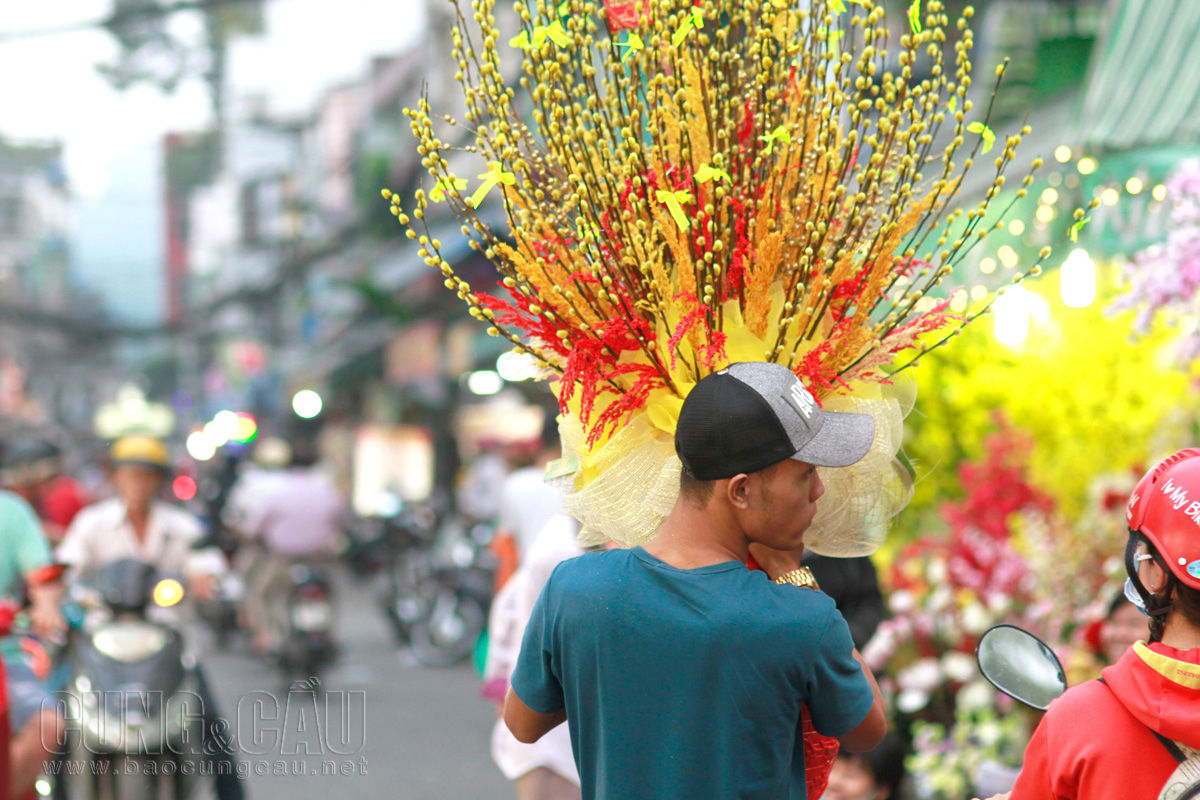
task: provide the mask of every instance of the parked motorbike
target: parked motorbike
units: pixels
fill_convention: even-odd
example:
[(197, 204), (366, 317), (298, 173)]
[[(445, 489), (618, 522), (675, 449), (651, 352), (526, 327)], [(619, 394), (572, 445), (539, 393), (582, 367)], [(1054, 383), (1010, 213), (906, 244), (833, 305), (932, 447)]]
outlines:
[(384, 613), (391, 623), (398, 642), (406, 646), (412, 644), (412, 629), (427, 616), (437, 593), (437, 582), (433, 546), (437, 536), (436, 518), (430, 510), (420, 506), (410, 506), (393, 516), (375, 519), (375, 525), (384, 532), (377, 538), (386, 542), (386, 546), (377, 548), (377, 552), (386, 553), (387, 564), (380, 576), (380, 600)]
[(281, 666), (290, 678), (308, 679), (317, 677), (322, 669), (335, 660), (338, 652), (333, 633), (335, 620), (331, 579), (326, 569), (316, 564), (297, 563), (291, 566), (287, 602), (287, 634), (280, 653)]
[(435, 589), (426, 611), (411, 628), (410, 639), (414, 656), (426, 666), (446, 666), (463, 660), (473, 652), (479, 638), (485, 630), (492, 599), (496, 566), (496, 560), (487, 547), (495, 530), (488, 523), (477, 522), (469, 525), (446, 526), (441, 532), (432, 562), (433, 581)]
[(76, 768), (59, 770), (56, 795), (77, 800), (88, 798), (175, 798), (191, 800), (213, 796), (213, 763), (204, 751), (204, 701), (196, 660), (176, 627), (155, 618), (158, 609), (174, 606), (184, 598), (184, 588), (177, 580), (159, 575), (152, 565), (128, 558), (100, 568), (90, 585), (75, 587), (74, 598), (87, 609), (90, 617), (69, 648), (74, 674), (64, 691), (66, 742), (64, 758)]

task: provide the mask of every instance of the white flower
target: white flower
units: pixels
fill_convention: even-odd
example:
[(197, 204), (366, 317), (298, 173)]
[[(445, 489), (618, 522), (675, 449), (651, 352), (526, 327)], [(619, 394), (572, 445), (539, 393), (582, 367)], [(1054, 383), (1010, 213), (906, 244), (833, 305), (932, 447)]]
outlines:
[(980, 679), (971, 682), (959, 690), (956, 696), (956, 706), (965, 711), (989, 707), (993, 704), (996, 696), (996, 690), (984, 680)]
[(947, 567), (944, 561), (936, 559), (929, 562), (926, 569), (926, 575), (928, 582), (932, 585), (936, 585), (941, 583), (947, 578)]
[(972, 602), (964, 608), (962, 614), (962, 623), (965, 630), (972, 634), (980, 634), (990, 626), (992, 619), (991, 615), (987, 611), (981, 604)]
[(1003, 616), (1011, 606), (1011, 599), (1005, 593), (997, 592), (990, 595), (987, 600), (987, 606), (994, 616)]
[(871, 639), (867, 642), (862, 651), (862, 657), (873, 670), (881, 670), (894, 653), (896, 648), (896, 638), (894, 633), (881, 627)]
[(916, 690), (925, 693), (930, 693), (942, 683), (943, 679), (941, 665), (938, 659), (932, 658), (926, 658), (920, 660), (900, 672), (897, 676), (898, 683), (904, 690)]
[(920, 710), (928, 704), (930, 697), (927, 693), (914, 689), (906, 689), (897, 696), (896, 702), (896, 706), (902, 713), (911, 714)]
[(1003, 730), (998, 722), (994, 720), (987, 720), (975, 726), (974, 734), (981, 745), (989, 747), (999, 742), (1003, 734)]
[(953, 593), (947, 586), (939, 586), (930, 593), (928, 603), (930, 610), (937, 611), (949, 608), (953, 601)]
[(965, 653), (955, 651), (946, 653), (943, 657), (941, 663), (942, 669), (949, 680), (964, 683), (976, 675), (976, 666), (974, 658)]
[(911, 592), (907, 590), (897, 590), (892, 593), (889, 599), (889, 606), (893, 614), (899, 615), (906, 614), (912, 610), (915, 606), (915, 600)]

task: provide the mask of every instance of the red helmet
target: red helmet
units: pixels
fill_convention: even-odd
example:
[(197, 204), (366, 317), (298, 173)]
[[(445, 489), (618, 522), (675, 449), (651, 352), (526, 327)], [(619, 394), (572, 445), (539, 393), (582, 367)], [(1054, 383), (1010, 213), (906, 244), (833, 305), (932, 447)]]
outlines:
[(1153, 468), (1140, 480), (1127, 505), (1126, 516), (1129, 528), (1140, 533), (1150, 540), (1178, 579), (1187, 586), (1200, 590), (1200, 448), (1191, 448), (1172, 455)]

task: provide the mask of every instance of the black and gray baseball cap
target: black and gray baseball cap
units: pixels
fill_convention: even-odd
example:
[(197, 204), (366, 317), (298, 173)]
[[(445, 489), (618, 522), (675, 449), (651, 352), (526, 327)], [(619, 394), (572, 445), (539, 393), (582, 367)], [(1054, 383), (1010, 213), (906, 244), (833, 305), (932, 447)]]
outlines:
[(874, 420), (870, 415), (822, 410), (812, 395), (786, 366), (767, 362), (740, 362), (705, 377), (691, 390), (682, 407), (675, 436), (675, 449), (684, 467), (698, 480), (717, 480), (743, 473), (752, 473), (789, 458), (819, 466), (844, 468), (864, 458), (874, 439)]

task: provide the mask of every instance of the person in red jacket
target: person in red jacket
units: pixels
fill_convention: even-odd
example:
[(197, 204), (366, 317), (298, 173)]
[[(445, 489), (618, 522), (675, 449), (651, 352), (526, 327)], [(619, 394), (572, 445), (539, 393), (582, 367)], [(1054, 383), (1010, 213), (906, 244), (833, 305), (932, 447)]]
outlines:
[(1012, 800), (1150, 800), (1200, 797), (1200, 512), (1200, 449), (1187, 449), (1167, 458), (1143, 477), (1130, 498), (1126, 513), (1130, 534), (1126, 550), (1127, 594), (1150, 618), (1149, 642), (1135, 642), (1100, 678), (1074, 686), (1052, 703), (1027, 746), (1023, 768), (1010, 796)]

